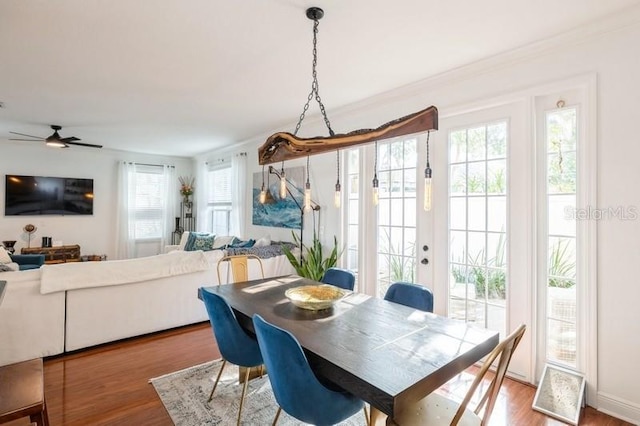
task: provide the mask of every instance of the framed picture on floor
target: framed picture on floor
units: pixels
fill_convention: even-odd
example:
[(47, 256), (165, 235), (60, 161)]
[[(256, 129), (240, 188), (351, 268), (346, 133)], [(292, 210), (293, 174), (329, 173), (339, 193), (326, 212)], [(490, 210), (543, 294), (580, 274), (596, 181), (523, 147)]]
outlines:
[(584, 397), (586, 382), (584, 375), (570, 370), (553, 365), (547, 364), (544, 368), (542, 376), (536, 392), (532, 407), (533, 409), (541, 412), (573, 425), (578, 425), (581, 411), (584, 405)]

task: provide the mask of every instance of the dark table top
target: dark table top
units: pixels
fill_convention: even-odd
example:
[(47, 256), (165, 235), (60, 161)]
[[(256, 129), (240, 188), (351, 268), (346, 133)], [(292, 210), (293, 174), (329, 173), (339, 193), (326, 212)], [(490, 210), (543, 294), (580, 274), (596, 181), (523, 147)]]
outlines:
[(461, 322), (358, 293), (352, 293), (328, 310), (312, 311), (301, 309), (291, 304), (283, 293), (289, 288), (320, 283), (295, 276), (290, 276), (206, 288), (224, 297), (234, 310), (241, 325), (249, 331), (253, 330), (251, 319), (254, 314), (260, 314), (265, 320), (289, 331), (299, 340), (315, 373), (321, 375), (391, 416), (402, 404), (413, 402), (429, 394), (487, 354), (497, 345), (499, 337), (497, 332), (469, 325)]

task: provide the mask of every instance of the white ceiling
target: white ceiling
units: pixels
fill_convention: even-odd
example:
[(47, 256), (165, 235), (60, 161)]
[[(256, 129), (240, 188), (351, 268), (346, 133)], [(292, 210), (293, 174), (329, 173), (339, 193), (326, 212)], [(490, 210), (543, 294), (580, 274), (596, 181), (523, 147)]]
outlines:
[[(62, 125), (61, 137), (76, 136), (88, 143), (100, 144), (112, 149), (182, 156), (191, 156), (274, 130), (292, 131), (311, 86), (312, 22), (304, 16), (308, 6), (323, 7), (326, 16), (320, 21), (318, 40), (318, 76), (322, 101), (329, 111), (392, 89), (585, 25), (639, 3), (635, 0), (447, 0), (224, 0), (1, 0), (0, 5), (0, 103), (0, 139), (12, 137), (11, 131), (48, 137), (50, 124)], [(319, 113), (314, 102), (309, 114)]]

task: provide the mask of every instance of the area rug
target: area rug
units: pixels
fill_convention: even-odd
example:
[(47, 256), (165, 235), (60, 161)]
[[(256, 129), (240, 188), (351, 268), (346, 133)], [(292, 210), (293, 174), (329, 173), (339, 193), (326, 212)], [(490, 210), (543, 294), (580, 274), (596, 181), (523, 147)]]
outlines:
[[(226, 425), (235, 425), (236, 423), (242, 386), (238, 381), (238, 367), (227, 363), (211, 403), (207, 402), (213, 383), (222, 364), (221, 359), (162, 376), (150, 380), (168, 412), (174, 424), (179, 426)], [(278, 407), (273, 394), (268, 377), (252, 379), (248, 387), (241, 421), (242, 425), (262, 426), (271, 425)], [(361, 411), (339, 425), (343, 426), (361, 426), (365, 424), (364, 413)], [(281, 426), (305, 425), (283, 411), (276, 425)]]

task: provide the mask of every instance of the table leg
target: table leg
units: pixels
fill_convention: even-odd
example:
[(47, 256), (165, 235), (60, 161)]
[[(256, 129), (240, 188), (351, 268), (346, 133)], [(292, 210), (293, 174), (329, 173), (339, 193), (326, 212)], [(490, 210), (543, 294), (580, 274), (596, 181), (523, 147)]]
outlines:
[[(249, 380), (251, 380), (255, 378), (264, 376), (265, 373), (266, 375), (266, 370), (264, 366), (259, 366), (257, 367), (252, 367), (248, 369), (250, 369), (249, 376)], [(239, 367), (239, 383), (244, 383), (244, 379), (246, 374), (247, 367)]]
[(376, 408), (372, 406), (370, 406), (369, 426), (384, 426), (386, 422), (387, 415), (383, 413), (379, 410)]

